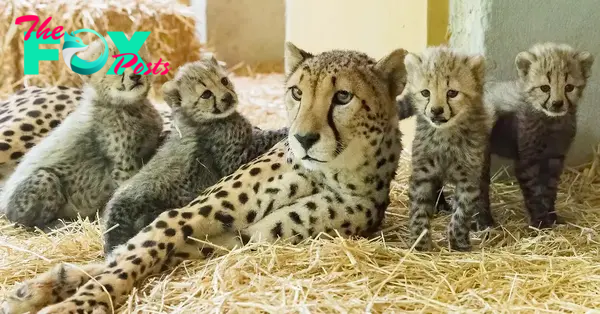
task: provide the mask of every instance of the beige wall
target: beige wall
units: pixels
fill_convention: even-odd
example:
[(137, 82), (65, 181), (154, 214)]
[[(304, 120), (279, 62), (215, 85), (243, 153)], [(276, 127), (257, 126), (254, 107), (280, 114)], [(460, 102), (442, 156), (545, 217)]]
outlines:
[(298, 46), (308, 51), (317, 52), (339, 48), (361, 50), (374, 57), (378, 58), (395, 49), (401, 47), (410, 50), (420, 50), (424, 48), (427, 42), (427, 1), (416, 0), (286, 0), (286, 39), (293, 42)]

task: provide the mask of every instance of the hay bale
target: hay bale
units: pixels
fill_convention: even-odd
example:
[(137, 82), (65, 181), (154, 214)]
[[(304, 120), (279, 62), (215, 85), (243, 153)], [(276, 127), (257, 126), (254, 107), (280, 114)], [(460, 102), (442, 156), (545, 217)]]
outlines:
[[(17, 17), (29, 14), (39, 15), (41, 22), (51, 15), (50, 29), (61, 25), (68, 32), (83, 28), (93, 29), (102, 35), (109, 31), (120, 31), (130, 34), (136, 31), (151, 31), (146, 43), (155, 63), (160, 58), (165, 62), (169, 62), (171, 71), (166, 75), (156, 77), (154, 84), (154, 94), (160, 94), (160, 85), (172, 77), (176, 68), (185, 63), (199, 58), (202, 47), (196, 35), (195, 19), (189, 7), (170, 0), (146, 0), (124, 1), (86, 0), (14, 0), (0, 2), (0, 19), (12, 22), (0, 24), (0, 34), (6, 34), (0, 48), (0, 62), (5, 79), (0, 84), (0, 97), (13, 93), (22, 87), (31, 85), (46, 86), (61, 85), (78, 87), (82, 84), (76, 73), (71, 72), (63, 61), (41, 62), (39, 75), (25, 77), (23, 73), (23, 33), (30, 27), (31, 23), (19, 26), (13, 23)], [(82, 36), (82, 39), (89, 41), (92, 37)], [(57, 44), (51, 48), (58, 48)]]

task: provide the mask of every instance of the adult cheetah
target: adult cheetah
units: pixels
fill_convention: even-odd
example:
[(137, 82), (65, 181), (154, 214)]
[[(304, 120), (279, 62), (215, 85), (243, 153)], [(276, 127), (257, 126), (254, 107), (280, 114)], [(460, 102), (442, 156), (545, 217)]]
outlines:
[[(8, 297), (3, 307), (5, 313), (20, 313), (45, 307), (40, 313), (107, 313), (124, 300), (136, 284), (146, 277), (172, 267), (185, 259), (205, 257), (214, 252), (201, 246), (188, 237), (205, 238), (217, 245), (230, 248), (253, 239), (272, 242), (280, 238), (295, 243), (323, 232), (334, 235), (337, 231), (344, 237), (369, 234), (379, 228), (389, 201), (389, 191), (401, 150), (401, 139), (394, 100), (401, 92), (406, 82), (404, 63), (405, 50), (396, 50), (378, 62), (359, 52), (334, 50), (313, 55), (287, 43), (285, 52), (286, 84), (285, 100), (289, 121), (289, 137), (260, 157), (245, 165), (210, 188), (185, 207), (165, 212), (127, 243), (115, 249), (105, 264), (93, 264), (77, 269), (62, 265), (17, 287)], [(96, 278), (92, 281), (82, 271)]]

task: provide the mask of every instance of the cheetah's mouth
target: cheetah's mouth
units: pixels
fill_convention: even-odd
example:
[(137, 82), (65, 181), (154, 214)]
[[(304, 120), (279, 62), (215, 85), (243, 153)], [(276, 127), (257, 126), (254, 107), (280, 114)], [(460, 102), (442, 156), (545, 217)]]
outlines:
[(326, 163), (326, 161), (324, 161), (317, 159), (314, 158), (309, 156), (310, 155), (306, 155), (301, 159), (304, 160), (311, 161), (315, 161), (321, 163)]

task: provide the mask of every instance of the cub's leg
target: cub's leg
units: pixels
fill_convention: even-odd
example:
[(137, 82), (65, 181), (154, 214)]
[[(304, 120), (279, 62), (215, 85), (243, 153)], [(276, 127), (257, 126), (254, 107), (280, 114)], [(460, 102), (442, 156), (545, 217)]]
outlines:
[(523, 195), (525, 206), (529, 214), (530, 221), (530, 225), (536, 228), (548, 228), (552, 226), (549, 218), (548, 211), (544, 205), (542, 189), (542, 185), (540, 181), (540, 161), (532, 159), (518, 159), (515, 163), (515, 173)]
[(436, 193), (439, 188), (438, 178), (433, 173), (433, 167), (429, 168), (425, 166), (424, 168), (414, 167), (411, 175), (409, 185), (409, 199), (410, 203), (409, 224), (411, 239), (412, 243), (418, 240), (423, 231), (427, 232), (415, 245), (416, 250), (430, 250), (432, 246), (430, 220), (435, 210), (435, 204), (438, 196)]
[(2, 314), (23, 313), (29, 312), (34, 313), (48, 305), (56, 303), (68, 298), (74, 294), (77, 288), (81, 286), (95, 276), (100, 275), (104, 268), (104, 265), (98, 264), (91, 264), (78, 268), (70, 266), (64, 264), (60, 264), (50, 270), (35, 278), (27, 281), (19, 285), (12, 291), (7, 294), (6, 299), (0, 311)]
[(8, 203), (6, 213), (7, 218), (12, 221), (27, 227), (36, 227), (46, 230), (57, 225), (60, 213), (66, 204), (66, 199), (62, 191), (60, 179), (57, 174), (51, 169), (45, 167), (34, 172), (26, 179), (19, 184)]
[(542, 192), (542, 202), (548, 214), (549, 224), (559, 223), (564, 223), (560, 217), (556, 215), (555, 205), (558, 187), (564, 166), (564, 156), (552, 158), (544, 161), (545, 169), (540, 175)]
[(475, 216), (475, 230), (481, 231), (489, 228), (493, 228), (496, 224), (491, 212), (490, 195), (490, 190), (491, 180), (490, 173), (491, 161), (491, 157), (490, 153), (486, 153), (484, 162), (481, 173), (480, 186), (481, 195), (480, 200), (480, 205), (477, 206)]
[(455, 199), (455, 209), (450, 221), (448, 228), (448, 237), (451, 249), (459, 251), (467, 251), (471, 249), (469, 233), (472, 219), (474, 213), (478, 212), (478, 208), (482, 203), (482, 195), (480, 179), (480, 172), (474, 175), (458, 179), (456, 184)]

